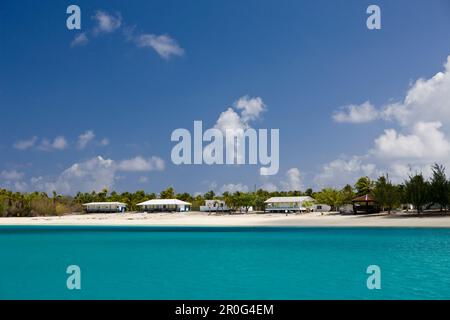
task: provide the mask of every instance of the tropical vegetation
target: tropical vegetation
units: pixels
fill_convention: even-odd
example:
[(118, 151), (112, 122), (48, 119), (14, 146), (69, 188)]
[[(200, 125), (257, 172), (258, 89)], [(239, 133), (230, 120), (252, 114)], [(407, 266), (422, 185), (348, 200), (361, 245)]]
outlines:
[[(368, 177), (360, 177), (353, 186), (347, 185), (340, 189), (328, 187), (316, 192), (309, 188), (304, 191), (277, 191), (271, 192), (261, 189), (251, 192), (225, 192), (221, 195), (216, 195), (214, 191), (209, 191), (204, 194), (177, 193), (172, 186), (157, 193), (147, 193), (143, 190), (120, 193), (104, 189), (99, 192), (79, 192), (74, 196), (61, 195), (54, 192), (50, 195), (43, 192), (21, 193), (0, 188), (0, 216), (18, 217), (29, 216), (63, 215), (75, 212), (81, 212), (83, 203), (93, 202), (116, 201), (126, 203), (129, 211), (137, 210), (137, 203), (156, 198), (175, 198), (192, 203), (192, 210), (198, 210), (205, 201), (214, 199), (223, 200), (232, 211), (247, 212), (251, 206), (257, 210), (264, 210), (264, 201), (271, 197), (290, 196), (312, 196), (317, 203), (330, 205), (332, 211), (339, 210), (343, 205), (350, 204), (354, 198), (358, 196), (369, 195), (373, 197), (380, 209), (389, 213), (405, 204), (412, 204), (419, 214), (434, 206), (438, 206), (440, 211), (446, 212), (450, 206), (450, 182), (446, 176), (444, 166), (435, 163), (432, 168), (432, 173), (430, 179), (425, 179), (422, 173), (411, 174), (402, 184), (394, 184), (387, 174), (379, 177), (375, 182)], [(308, 203), (308, 207), (312, 207), (312, 203)]]

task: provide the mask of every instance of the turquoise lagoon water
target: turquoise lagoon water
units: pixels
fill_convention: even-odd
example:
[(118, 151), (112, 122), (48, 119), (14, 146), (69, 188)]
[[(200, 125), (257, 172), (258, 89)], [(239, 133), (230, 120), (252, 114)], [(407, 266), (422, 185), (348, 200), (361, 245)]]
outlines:
[[(450, 230), (425, 228), (281, 228), (137, 227), (9, 227), (1, 226), (0, 231), (0, 299), (450, 299)], [(67, 265), (78, 265), (81, 269), (81, 290), (67, 290)], [(370, 265), (378, 265), (381, 269), (381, 290), (368, 290), (366, 268)]]

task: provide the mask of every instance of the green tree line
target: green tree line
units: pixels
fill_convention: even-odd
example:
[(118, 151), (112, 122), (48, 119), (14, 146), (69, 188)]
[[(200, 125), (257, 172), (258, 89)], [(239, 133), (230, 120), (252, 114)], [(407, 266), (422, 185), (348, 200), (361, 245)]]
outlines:
[[(450, 206), (450, 183), (445, 174), (445, 168), (441, 165), (435, 163), (432, 167), (432, 174), (429, 180), (425, 179), (422, 173), (411, 174), (402, 184), (393, 184), (388, 175), (381, 176), (373, 182), (369, 177), (361, 177), (352, 185), (346, 185), (343, 189), (327, 188), (315, 192), (310, 188), (303, 191), (277, 191), (271, 192), (261, 189), (251, 192), (225, 192), (221, 195), (216, 195), (213, 190), (202, 194), (192, 195), (188, 193), (178, 193), (171, 187), (161, 191), (159, 197), (164, 199), (175, 198), (192, 203), (192, 210), (198, 210), (205, 201), (214, 199), (223, 200), (232, 211), (247, 211), (251, 207), (257, 210), (264, 210), (264, 201), (271, 197), (294, 196), (312, 196), (317, 203), (330, 205), (333, 211), (346, 204), (350, 204), (355, 197), (368, 194), (372, 196), (383, 211), (390, 212), (404, 204), (411, 204), (416, 208), (417, 212), (421, 213), (432, 205), (438, 205), (441, 211), (447, 211)], [(0, 216), (34, 216), (61, 215), (74, 212), (81, 212), (83, 203), (93, 202), (116, 201), (126, 203), (128, 210), (133, 211), (137, 210), (137, 203), (158, 197), (157, 193), (147, 193), (143, 190), (119, 193), (115, 191), (110, 192), (106, 189), (99, 192), (78, 192), (74, 197), (61, 195), (54, 192), (50, 197), (47, 193), (41, 192), (23, 193), (0, 189)], [(312, 205), (312, 202), (305, 205)]]

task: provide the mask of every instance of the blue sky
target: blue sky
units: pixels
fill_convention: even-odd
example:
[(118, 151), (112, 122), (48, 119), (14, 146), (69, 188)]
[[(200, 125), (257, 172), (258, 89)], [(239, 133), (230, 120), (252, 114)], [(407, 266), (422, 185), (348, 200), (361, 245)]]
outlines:
[[(0, 185), (15, 190), (56, 190), (65, 194), (106, 187), (120, 191), (142, 189), (153, 193), (172, 185), (177, 191), (202, 192), (212, 189), (219, 193), (226, 190), (252, 190), (254, 186), (277, 190), (343, 185), (361, 175), (375, 176), (387, 172), (400, 182), (411, 169), (427, 172), (429, 164), (437, 161), (447, 164), (450, 158), (450, 71), (444, 66), (450, 53), (450, 5), (447, 1), (245, 1), (74, 1), (3, 1), (0, 5)], [(253, 128), (280, 128), (280, 170), (276, 176), (262, 177), (256, 165), (226, 166), (176, 166), (171, 162), (170, 153), (174, 143), (170, 141), (171, 132), (178, 127), (192, 130), (194, 120), (202, 120), (205, 127), (213, 127), (224, 112), (242, 97), (260, 98), (265, 108), (250, 124)], [(66, 7), (75, 3), (81, 8), (82, 30), (66, 29)], [(372, 3), (381, 7), (382, 30), (368, 30), (366, 9)], [(77, 44), (72, 41), (81, 34), (85, 37)]]

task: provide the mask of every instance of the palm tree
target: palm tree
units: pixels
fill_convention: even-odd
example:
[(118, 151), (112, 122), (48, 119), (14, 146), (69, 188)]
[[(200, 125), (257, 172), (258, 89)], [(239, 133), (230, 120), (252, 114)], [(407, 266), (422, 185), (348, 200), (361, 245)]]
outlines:
[(369, 177), (365, 176), (360, 178), (359, 178), (357, 182), (355, 184), (355, 188), (357, 191), (357, 195), (360, 196), (372, 193), (374, 188), (374, 184)]

